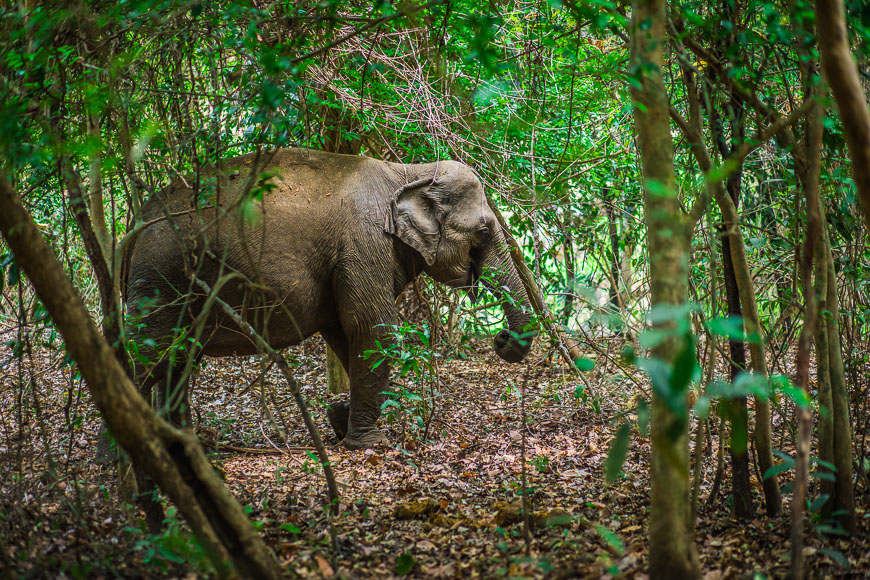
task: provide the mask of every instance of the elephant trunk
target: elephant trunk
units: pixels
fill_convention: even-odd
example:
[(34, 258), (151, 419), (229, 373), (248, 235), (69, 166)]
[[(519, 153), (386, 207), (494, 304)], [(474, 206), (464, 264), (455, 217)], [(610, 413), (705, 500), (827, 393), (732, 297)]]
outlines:
[(507, 245), (499, 231), (485, 251), (483, 258), (484, 274), (483, 279), (484, 283), (502, 303), (509, 327), (498, 332), (494, 340), (495, 352), (506, 362), (517, 363), (523, 360), (529, 352), (534, 338), (537, 334), (536, 330), (530, 327), (532, 308), (526, 291), (519, 274), (508, 252)]

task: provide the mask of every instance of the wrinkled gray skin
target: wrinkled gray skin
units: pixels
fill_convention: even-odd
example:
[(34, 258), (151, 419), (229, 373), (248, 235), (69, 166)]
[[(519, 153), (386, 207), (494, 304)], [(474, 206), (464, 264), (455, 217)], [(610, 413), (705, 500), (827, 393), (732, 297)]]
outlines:
[[(168, 344), (174, 328), (194, 323), (203, 306), (206, 294), (190, 280), (193, 272), (213, 288), (222, 274), (239, 273), (217, 295), (236, 309), (276, 348), (285, 348), (320, 332), (342, 362), (350, 377), (350, 404), (338, 413), (348, 416), (344, 444), (349, 449), (368, 448), (384, 440), (376, 425), (390, 377), (386, 363), (370, 370), (375, 359), (364, 360), (360, 354), (390, 340), (383, 325), (396, 323), (395, 297), (422, 271), (441, 283), (475, 292), (475, 285), (485, 267), (492, 272), (491, 290), (499, 297), (506, 288), (513, 298), (503, 303), (510, 331), (520, 335), (531, 320), (528, 298), (510, 258), (499, 224), (488, 206), (480, 182), (469, 168), (455, 161), (410, 165), (393, 164), (364, 157), (288, 149), (261, 154), (262, 171), (271, 172), (274, 187), (240, 211), (239, 192), (263, 186), (250, 179), (254, 154), (225, 161), (219, 186), (213, 187), (205, 209), (194, 211), (196, 194), (180, 179), (143, 207), (144, 221), (158, 220), (141, 232), (127, 258), (126, 299), (131, 311), (142, 315), (143, 327), (138, 332), (140, 348), (153, 359)], [(200, 340), (204, 356), (251, 355), (258, 349), (216, 305), (208, 310)], [(495, 338), (496, 353), (507, 362), (520, 362), (528, 353), (532, 338), (519, 342), (503, 329)], [(154, 384), (165, 384), (171, 365), (165, 358), (149, 370), (137, 371), (140, 388), (148, 394)], [(156, 350), (144, 345), (145, 335), (158, 343)], [(171, 369), (175, 381), (181, 373), (182, 361)], [(204, 184), (198, 198), (204, 199)]]

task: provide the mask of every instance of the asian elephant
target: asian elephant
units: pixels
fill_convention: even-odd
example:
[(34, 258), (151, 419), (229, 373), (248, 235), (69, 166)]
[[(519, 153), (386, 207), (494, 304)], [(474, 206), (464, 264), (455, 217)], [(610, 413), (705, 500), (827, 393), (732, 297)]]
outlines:
[(204, 310), (209, 287), (247, 321), (275, 348), (285, 348), (320, 332), (342, 362), (350, 377), (350, 405), (332, 413), (346, 430), (344, 445), (350, 449), (368, 448), (384, 440), (376, 424), (390, 379), (386, 363), (371, 369), (374, 359), (363, 360), (362, 353), (390, 340), (385, 326), (396, 322), (395, 297), (421, 271), (450, 287), (467, 288), (473, 299), (480, 279), (503, 301), (509, 329), (500, 331), (494, 339), (496, 353), (507, 362), (520, 362), (529, 351), (533, 335), (528, 297), (506, 248), (503, 232), (489, 207), (481, 183), (467, 166), (455, 161), (405, 165), (354, 156), (299, 149), (279, 149), (225, 160), (218, 170), (204, 173), (196, 182), (180, 178), (141, 207), (144, 226), (125, 255), (125, 296), (133, 321), (132, 332), (142, 354), (153, 362), (136, 374), (141, 389), (148, 394), (155, 383), (184, 391), (184, 357), (173, 356), (179, 344), (177, 328), (198, 327), (199, 356), (252, 355), (258, 350), (226, 313), (216, 306)]

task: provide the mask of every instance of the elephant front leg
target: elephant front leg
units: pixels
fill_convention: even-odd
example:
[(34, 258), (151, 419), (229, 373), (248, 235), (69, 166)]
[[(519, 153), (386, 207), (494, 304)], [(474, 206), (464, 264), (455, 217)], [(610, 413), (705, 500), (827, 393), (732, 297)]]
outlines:
[[(386, 361), (372, 370), (372, 366), (379, 360), (376, 354), (364, 360), (364, 353), (375, 349), (375, 337), (367, 337), (362, 340), (352, 342), (350, 358), (350, 396), (348, 430), (343, 445), (348, 449), (365, 449), (381, 444), (388, 444), (388, 440), (378, 427), (377, 423), (389, 384), (390, 370)], [(385, 337), (378, 337), (381, 345), (385, 345)]]

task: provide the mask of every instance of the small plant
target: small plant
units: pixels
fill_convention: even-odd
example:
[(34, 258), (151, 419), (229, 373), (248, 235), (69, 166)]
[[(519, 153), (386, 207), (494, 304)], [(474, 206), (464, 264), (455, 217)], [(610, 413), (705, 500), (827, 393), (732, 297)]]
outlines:
[(388, 424), (398, 425), (403, 428), (403, 434), (408, 428), (415, 437), (426, 439), (429, 433), (429, 427), (437, 407), (439, 375), (438, 360), (441, 355), (432, 349), (430, 328), (426, 322), (419, 325), (406, 322), (399, 325), (386, 325), (388, 341), (376, 341), (376, 348), (363, 353), (363, 359), (373, 361), (371, 366), (373, 370), (385, 363), (391, 364), (395, 374), (391, 390), (383, 393), (388, 397), (382, 405), (382, 415)]
[[(164, 521), (165, 531), (158, 535), (152, 536), (148, 535), (144, 536), (136, 542), (135, 549), (143, 552), (143, 560), (145, 564), (156, 567), (164, 572), (169, 571), (173, 565), (182, 565), (194, 568), (204, 575), (210, 575), (212, 569), (209, 559), (196, 538), (182, 524), (177, 515), (176, 507), (170, 507), (167, 511), (167, 516)], [(139, 528), (125, 528), (129, 532), (141, 534)]]
[(532, 459), (532, 463), (535, 467), (540, 473), (546, 473), (549, 469), (549, 457), (538, 455)]

